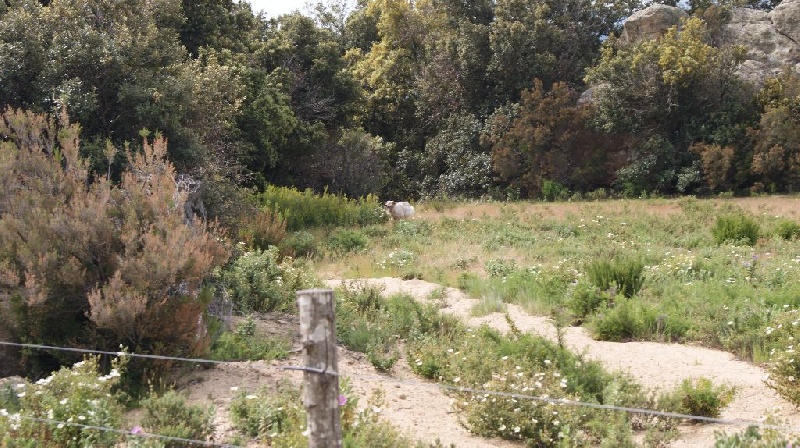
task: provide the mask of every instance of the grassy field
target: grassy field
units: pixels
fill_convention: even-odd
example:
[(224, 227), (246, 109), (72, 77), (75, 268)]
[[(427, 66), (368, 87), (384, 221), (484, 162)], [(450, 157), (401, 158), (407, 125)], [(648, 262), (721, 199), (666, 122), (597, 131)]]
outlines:
[[(413, 220), (349, 230), (350, 239), (362, 241), (351, 250), (336, 250), (336, 255), (317, 258), (314, 268), (319, 276), (335, 278), (396, 276), (422, 279), (460, 288), (481, 301), (474, 314), (502, 311), (506, 303), (517, 303), (533, 314), (565, 316), (570, 323), (586, 325), (598, 339), (692, 342), (727, 350), (746, 360), (765, 361), (770, 347), (770, 325), (777, 314), (800, 304), (800, 244), (796, 238), (800, 197), (759, 197), (755, 198), (703, 200), (693, 198), (562, 203), (458, 203), (436, 202), (417, 204), (418, 214)], [(724, 227), (725, 219), (752, 224), (758, 234), (752, 241)], [(632, 289), (626, 286), (627, 281), (637, 285)]]

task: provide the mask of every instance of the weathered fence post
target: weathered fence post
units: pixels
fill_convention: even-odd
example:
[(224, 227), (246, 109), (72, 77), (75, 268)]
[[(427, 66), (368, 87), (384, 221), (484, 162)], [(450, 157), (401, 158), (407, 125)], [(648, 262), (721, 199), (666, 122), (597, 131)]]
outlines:
[(303, 365), (308, 369), (304, 371), (305, 394), (304, 403), (307, 411), (309, 448), (342, 447), (342, 438), (339, 407), (339, 383), (335, 333), (334, 296), (333, 291), (328, 289), (310, 289), (296, 292), (300, 316), (300, 328), (303, 350)]

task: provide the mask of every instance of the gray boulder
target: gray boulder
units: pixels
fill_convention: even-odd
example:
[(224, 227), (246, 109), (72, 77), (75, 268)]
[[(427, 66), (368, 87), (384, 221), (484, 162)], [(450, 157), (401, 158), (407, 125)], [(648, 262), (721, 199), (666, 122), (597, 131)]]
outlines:
[(747, 49), (746, 59), (739, 69), (739, 75), (743, 78), (759, 84), (766, 78), (780, 73), (785, 67), (800, 68), (800, 0), (785, 0), (771, 12), (742, 8), (733, 8), (730, 22), (723, 29), (723, 44), (728, 45), (740, 45)]
[(679, 25), (682, 18), (688, 17), (687, 13), (681, 8), (669, 6), (661, 4), (655, 4), (636, 12), (627, 19), (623, 25), (623, 39), (628, 42), (637, 42), (649, 39), (656, 39), (665, 33), (668, 28)]

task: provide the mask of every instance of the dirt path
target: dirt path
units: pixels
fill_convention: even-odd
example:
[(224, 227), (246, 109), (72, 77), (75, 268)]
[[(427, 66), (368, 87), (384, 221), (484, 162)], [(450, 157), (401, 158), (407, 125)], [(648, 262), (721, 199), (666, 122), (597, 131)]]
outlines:
[[(730, 353), (687, 345), (646, 342), (617, 343), (592, 340), (582, 327), (566, 328), (565, 341), (570, 348), (600, 362), (610, 370), (620, 370), (630, 374), (646, 387), (657, 389), (671, 388), (685, 379), (703, 377), (712, 379), (716, 385), (724, 383), (736, 387), (736, 394), (731, 404), (723, 411), (721, 418), (728, 419), (758, 420), (770, 414), (794, 428), (800, 427), (800, 415), (791, 404), (780, 398), (763, 383), (767, 376), (762, 368), (735, 359)], [(478, 318), (472, 317), (469, 312), (475, 302), (456, 289), (449, 287), (446, 291), (446, 306), (443, 311), (462, 317), (469, 325), (487, 324), (502, 331), (509, 330), (504, 314), (496, 313)], [(709, 425), (686, 425), (681, 428), (681, 437), (673, 443), (672, 447), (709, 447), (714, 445), (714, 431), (736, 432), (745, 429), (741, 426)], [(357, 281), (383, 287), (386, 295), (404, 292), (418, 299), (424, 299), (442, 286), (433, 283), (417, 280), (404, 281), (396, 278), (380, 278)], [(516, 305), (508, 305), (508, 313), (519, 330), (533, 332), (555, 341), (556, 331), (550, 319), (527, 314)], [(463, 431), (461, 426), (453, 427), (443, 422), (435, 426), (443, 434), (458, 430)], [(433, 411), (434, 405), (419, 408), (419, 412)], [(328, 286), (335, 287), (340, 285), (342, 281), (330, 280)], [(392, 418), (392, 422), (403, 429), (403, 421)], [(460, 444), (458, 446), (497, 446), (493, 445)]]

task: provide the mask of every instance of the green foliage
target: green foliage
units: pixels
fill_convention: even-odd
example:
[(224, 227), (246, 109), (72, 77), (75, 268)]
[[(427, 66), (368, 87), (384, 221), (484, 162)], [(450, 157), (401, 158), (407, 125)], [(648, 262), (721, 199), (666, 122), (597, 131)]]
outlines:
[(644, 264), (641, 260), (629, 258), (610, 259), (604, 259), (592, 261), (586, 268), (586, 272), (589, 282), (603, 291), (613, 290), (614, 294), (618, 293), (628, 297), (632, 297), (637, 294), (642, 287), (644, 282)]
[(263, 193), (259, 195), (260, 202), (268, 209), (281, 214), (286, 218), (288, 230), (297, 230), (318, 227), (362, 226), (383, 222), (388, 218), (376, 196), (369, 195), (358, 200), (325, 192), (319, 196), (308, 189), (302, 192), (292, 188), (280, 187), (268, 185)]
[(788, 219), (782, 219), (777, 222), (775, 229), (775, 234), (781, 238), (785, 240), (789, 241), (794, 239), (800, 235), (800, 225), (795, 221)]
[(309, 288), (316, 284), (316, 280), (307, 266), (303, 263), (290, 257), (281, 258), (277, 247), (271, 246), (265, 250), (255, 249), (251, 251), (246, 251), (229, 266), (220, 273), (220, 278), (225, 289), (238, 310), (244, 313), (254, 312), (287, 311), (294, 309), (295, 291)]
[(254, 320), (252, 315), (248, 315), (245, 319), (238, 323), (234, 331), (222, 333), (213, 343), (211, 347), (211, 358), (224, 361), (246, 361), (283, 359), (289, 356), (291, 341), (287, 338), (270, 335), (257, 334)]
[[(169, 391), (161, 396), (151, 396), (141, 402), (144, 409), (144, 415), (141, 423), (144, 429), (149, 433), (194, 440), (206, 440), (214, 431), (214, 408), (211, 404), (206, 408), (201, 406), (187, 405), (186, 400), (182, 395), (174, 391)], [(183, 442), (171, 442), (167, 441), (164, 446), (176, 448), (184, 446)]]
[(752, 218), (744, 213), (725, 215), (717, 217), (714, 227), (712, 229), (712, 234), (717, 244), (730, 243), (743, 243), (751, 246), (755, 245), (760, 234), (760, 225)]
[[(473, 387), (512, 394), (533, 394), (557, 400), (561, 398), (619, 405), (631, 405), (637, 400), (642, 400), (641, 390), (630, 381), (605, 373), (597, 363), (585, 361), (559, 346), (542, 338), (520, 332), (511, 321), (512, 329), (507, 336), (485, 326), (477, 329), (469, 329), (452, 337), (419, 339), (409, 344), (408, 354), (413, 372), (432, 379), (441, 378), (445, 383), (459, 387)], [(627, 445), (631, 444), (630, 423), (623, 418), (610, 424), (605, 415), (581, 409), (490, 394), (458, 393), (454, 405), (462, 413), (469, 429), (479, 435), (498, 437), (513, 440), (526, 440), (545, 445), (562, 443), (566, 441), (580, 445), (599, 441), (616, 432), (624, 434), (619, 441)], [(619, 386), (611, 394), (610, 383)]]
[(589, 320), (588, 326), (595, 339), (620, 342), (644, 338), (649, 332), (648, 325), (655, 322), (656, 316), (652, 309), (647, 307), (639, 301), (621, 296), (617, 296), (615, 302), (598, 310), (596, 315)]
[(328, 239), (327, 246), (330, 252), (335, 256), (339, 256), (353, 252), (362, 252), (366, 250), (369, 244), (368, 238), (361, 232), (357, 230), (343, 229), (339, 229), (332, 234)]
[(771, 342), (770, 360), (768, 365), (769, 377), (767, 385), (778, 393), (782, 397), (796, 406), (800, 405), (800, 385), (798, 381), (800, 377), (800, 364), (795, 347), (797, 339), (800, 338), (800, 318), (797, 309), (791, 309), (778, 316), (773, 324), (767, 327), (765, 331)]
[(8, 446), (67, 447), (98, 446), (111, 448), (119, 443), (120, 435), (112, 432), (58, 423), (43, 422), (19, 417), (23, 415), (38, 419), (46, 419), (91, 426), (118, 428), (123, 424), (123, 407), (120, 395), (115, 391), (125, 367), (125, 357), (112, 361), (110, 373), (102, 375), (98, 357), (89, 357), (69, 368), (65, 367), (34, 383), (23, 381), (12, 385), (19, 407), (0, 410), (0, 445)]
[(583, 319), (591, 315), (600, 307), (604, 304), (608, 305), (613, 303), (613, 297), (607, 292), (602, 291), (600, 288), (579, 283), (567, 300), (566, 306), (576, 318)]
[(675, 390), (661, 397), (661, 400), (665, 403), (677, 403), (671, 406), (672, 411), (691, 415), (716, 418), (720, 416), (722, 409), (728, 405), (734, 397), (734, 388), (722, 385), (716, 387), (711, 380), (707, 378), (698, 378), (693, 380), (685, 379), (681, 383)]
[(292, 257), (305, 257), (310, 258), (316, 255), (318, 251), (317, 242), (313, 234), (306, 231), (298, 231), (292, 233), (284, 242), (284, 247)]
[[(800, 443), (800, 439), (791, 440), (779, 431), (772, 429), (760, 429), (756, 426), (750, 426), (741, 432), (730, 435), (723, 432), (715, 432), (715, 448), (781, 448), (792, 447)], [(771, 418), (766, 422), (769, 424), (781, 425), (781, 422), (774, 422), (775, 418)]]
[(543, 199), (549, 202), (562, 201), (568, 199), (569, 190), (563, 185), (557, 182), (550, 180), (545, 179), (542, 183), (541, 190), (541, 194)]
[(280, 444), (284, 446), (300, 446), (292, 444), (304, 442), (306, 438), (301, 434), (305, 421), (305, 414), (300, 391), (288, 383), (279, 383), (276, 390), (264, 390), (260, 393), (249, 393), (245, 390), (239, 390), (231, 401), (230, 408), (231, 419), (235, 428), (248, 436), (264, 438), (269, 444)]

